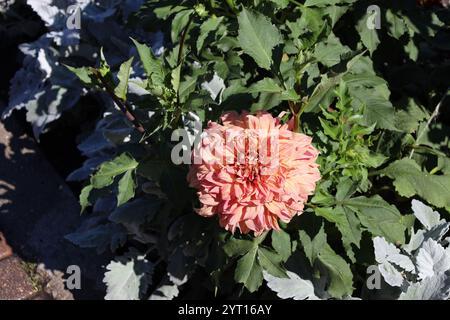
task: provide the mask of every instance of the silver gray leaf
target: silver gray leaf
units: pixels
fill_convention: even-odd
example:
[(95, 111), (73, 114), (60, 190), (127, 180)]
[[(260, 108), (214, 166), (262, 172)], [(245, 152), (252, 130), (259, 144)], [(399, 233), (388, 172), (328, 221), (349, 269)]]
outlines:
[(375, 251), (375, 258), (378, 263), (382, 263), (388, 261), (387, 258), (391, 255), (400, 254), (400, 250), (393, 245), (394, 244), (389, 243), (382, 237), (378, 237), (373, 238), (373, 242)]
[(277, 293), (277, 296), (282, 299), (292, 299), (296, 300), (315, 299), (313, 300), (319, 299), (314, 292), (314, 287), (311, 281), (302, 279), (297, 274), (290, 271), (286, 272), (289, 278), (280, 278), (273, 276), (265, 271), (264, 271), (263, 275), (265, 280), (267, 281), (267, 284), (270, 289)]
[(177, 285), (171, 282), (168, 277), (165, 277), (161, 282), (157, 289), (153, 292), (149, 298), (149, 300), (171, 300), (177, 297), (179, 293), (179, 289)]
[(422, 203), (421, 201), (413, 199), (412, 202), (412, 209), (416, 217), (422, 224), (427, 230), (429, 230), (440, 222), (440, 216), (438, 212), (434, 211), (429, 207)]
[(425, 279), (431, 277), (435, 275), (439, 275), (445, 272), (450, 269), (450, 256), (446, 251), (439, 243), (432, 239), (427, 239), (419, 250), (416, 259), (419, 277), (421, 279)]
[(390, 263), (386, 261), (384, 262), (378, 266), (379, 270), (383, 277), (386, 282), (387, 283), (391, 286), (395, 287), (399, 287), (403, 284), (404, 280), (404, 279), (401, 273)]
[(387, 262), (392, 263), (396, 265), (409, 272), (415, 272), (415, 267), (413, 263), (409, 257), (403, 254), (401, 254), (399, 249), (392, 244), (387, 242), (384, 238), (380, 237), (375, 237), (373, 240), (375, 251), (375, 258), (378, 263), (383, 263)]
[(446, 222), (445, 220), (441, 220), (440, 222), (433, 226), (430, 230), (425, 233), (425, 239), (431, 238), (439, 242), (442, 238), (448, 231), (450, 227), (450, 223)]
[(204, 82), (200, 85), (204, 90), (208, 91), (212, 99), (220, 104), (222, 100), (222, 94), (226, 87), (225, 86), (224, 80), (215, 73), (212, 79), (208, 82)]
[(404, 292), (400, 295), (399, 300), (448, 300), (450, 293), (450, 277), (444, 273), (440, 275), (436, 275), (432, 277), (416, 283), (411, 284), (408, 288), (406, 292)]
[(117, 258), (107, 266), (107, 271), (103, 280), (107, 287), (107, 293), (104, 300), (138, 300), (142, 294), (146, 291), (149, 285), (151, 285), (151, 278), (154, 266), (151, 262), (145, 259), (145, 256), (138, 254), (134, 249), (123, 256)]
[(411, 254), (411, 253), (419, 248), (422, 244), (425, 239), (425, 231), (423, 230), (418, 230), (415, 234), (413, 228), (411, 228), (411, 236), (410, 240), (408, 244), (403, 246), (403, 249), (407, 252)]

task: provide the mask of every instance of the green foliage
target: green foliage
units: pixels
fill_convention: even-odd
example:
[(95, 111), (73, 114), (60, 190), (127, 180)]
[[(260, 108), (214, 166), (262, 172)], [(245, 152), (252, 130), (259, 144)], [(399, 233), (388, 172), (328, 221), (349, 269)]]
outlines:
[(427, 172), (423, 172), (418, 164), (413, 160), (408, 158), (404, 158), (389, 165), (383, 172), (385, 174), (394, 180), (393, 183), (397, 192), (402, 196), (407, 197), (412, 197), (417, 195), (424, 199), (431, 204), (439, 208), (450, 208), (450, 175), (446, 174), (441, 175), (437, 174), (431, 174)]
[(117, 76), (119, 80), (119, 83), (115, 89), (115, 92), (116, 96), (123, 100), (127, 100), (126, 99), (128, 88), (128, 83), (131, 71), (131, 68), (133, 61), (134, 58), (132, 57), (121, 65)]
[(335, 93), (338, 100), (335, 105), (322, 110), (323, 118), (319, 118), (323, 130), (324, 136), (323, 141), (327, 143), (327, 151), (330, 155), (326, 158), (322, 164), (322, 174), (326, 179), (330, 179), (336, 181), (338, 177), (345, 176), (350, 177), (357, 183), (362, 190), (367, 190), (368, 186), (368, 169), (380, 167), (385, 161), (386, 157), (379, 153), (374, 152), (369, 148), (374, 144), (375, 136), (370, 134), (374, 133), (375, 124), (369, 126), (365, 125), (361, 109), (355, 110), (349, 97), (345, 83), (341, 82), (339, 89)]
[(224, 250), (229, 257), (241, 256), (237, 262), (234, 279), (239, 283), (242, 283), (250, 292), (254, 292), (261, 286), (263, 279), (263, 270), (277, 277), (285, 277), (286, 274), (280, 263), (282, 262), (282, 257), (271, 250), (261, 245), (262, 241), (264, 241), (266, 234), (264, 234), (252, 240), (239, 240), (232, 237), (224, 246)]
[(244, 8), (238, 15), (239, 33), (237, 39), (244, 52), (251, 56), (261, 68), (268, 69), (269, 71), (273, 63), (273, 48), (282, 42), (281, 35), (275, 26), (270, 21), (267, 17), (259, 13), (250, 11)]
[(325, 276), (328, 280), (328, 293), (335, 298), (341, 298), (352, 293), (353, 289), (353, 277), (348, 263), (341, 257), (328, 245), (326, 235), (322, 227), (317, 235), (312, 240), (304, 231), (300, 231), (300, 240), (303, 246), (303, 249), (312, 266), (317, 268), (321, 276)]
[[(368, 29), (366, 9), (372, 3), (364, 0), (248, 1), (164, 1), (148, 0), (134, 17), (135, 23), (162, 29), (166, 38), (165, 50), (158, 56), (145, 42), (132, 39), (139, 60), (131, 58), (122, 63), (107, 63), (102, 51), (98, 67), (67, 67), (86, 85), (100, 91), (116, 104), (82, 145), (95, 164), (86, 176), (91, 177), (79, 196), (82, 210), (91, 211), (105, 220), (88, 232), (78, 232), (69, 239), (83, 247), (107, 248), (110, 240), (112, 250), (139, 243), (140, 252), (126, 257), (123, 263), (112, 262), (106, 279), (109, 297), (166, 299), (183, 293), (181, 287), (194, 282), (203, 284), (194, 289), (199, 296), (244, 297), (264, 297), (270, 287), (280, 298), (307, 299), (347, 299), (355, 292), (363, 292), (361, 280), (373, 254), (370, 239), (374, 242), (376, 260), (386, 282), (396, 286), (417, 278), (415, 263), (429, 271), (429, 256), (442, 253), (433, 235), (443, 236), (449, 229), (429, 211), (414, 212), (420, 221), (426, 221), (427, 231), (411, 233), (415, 217), (404, 211), (406, 198), (417, 197), (438, 208), (450, 208), (450, 174), (448, 126), (435, 120), (447, 93), (449, 64), (443, 57), (448, 51), (439, 39), (448, 39), (448, 31), (443, 27), (448, 15), (439, 11), (420, 9), (403, 1), (382, 1), (383, 29)], [(197, 198), (186, 182), (187, 166), (172, 164), (171, 153), (175, 144), (171, 136), (175, 129), (185, 129), (192, 145), (197, 134), (194, 122), (218, 121), (221, 112), (230, 110), (254, 112), (264, 110), (276, 115), (284, 112), (283, 120), (294, 119), (295, 130), (311, 136), (320, 153), (318, 161), (322, 178), (301, 216), (286, 224), (280, 222), (281, 229), (260, 235), (231, 234), (221, 229), (216, 218), (206, 219), (195, 214), (193, 208), (198, 206)], [(439, 273), (420, 285), (411, 284), (404, 297), (423, 296), (432, 283), (439, 284), (439, 298), (446, 286)], [(161, 264), (155, 271), (153, 286), (149, 286), (154, 261)], [(145, 266), (141, 273), (131, 272), (137, 262)], [(420, 263), (411, 257), (422, 249)], [(110, 237), (113, 226), (118, 227), (117, 238)], [(447, 266), (445, 261), (436, 261), (436, 265), (441, 269)]]

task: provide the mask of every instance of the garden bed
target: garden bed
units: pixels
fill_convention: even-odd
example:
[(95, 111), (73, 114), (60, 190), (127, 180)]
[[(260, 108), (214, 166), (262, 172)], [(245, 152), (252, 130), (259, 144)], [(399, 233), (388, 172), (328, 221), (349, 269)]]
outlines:
[[(200, 299), (204, 298), (359, 299), (449, 299), (449, 278), (450, 144), (449, 94), (450, 90), (450, 12), (447, 1), (367, 1), (363, 0), (249, 1), (157, 1), (79, 2), (77, 8), (49, 0), (48, 9), (31, 0), (18, 1), (2, 11), (2, 34), (12, 62), (0, 81), (0, 101), (4, 101), (3, 118), (16, 117), (28, 137), (34, 137), (40, 150), (79, 201), (84, 218), (71, 220), (80, 225), (58, 239), (85, 249), (87, 256), (114, 257), (96, 280), (105, 284), (105, 299)], [(253, 146), (276, 146), (267, 154)], [(277, 154), (276, 164), (263, 162), (266, 158)], [(78, 205), (71, 205), (70, 211), (79, 211)], [(7, 183), (17, 185), (12, 176)]]

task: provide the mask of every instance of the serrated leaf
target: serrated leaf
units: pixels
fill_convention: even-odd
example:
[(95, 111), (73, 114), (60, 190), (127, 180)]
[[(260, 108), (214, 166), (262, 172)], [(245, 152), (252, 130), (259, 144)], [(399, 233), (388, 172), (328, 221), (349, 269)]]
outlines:
[(168, 278), (169, 277), (165, 277), (154, 291), (149, 298), (149, 300), (171, 300), (178, 296), (179, 292), (178, 285), (175, 284), (171, 282)]
[(87, 185), (82, 189), (80, 194), (79, 197), (79, 201), (81, 208), (81, 213), (83, 213), (87, 207), (89, 207), (91, 204), (89, 200), (89, 196), (91, 191), (93, 190), (93, 186), (91, 185)]
[(428, 239), (428, 240), (424, 242), (418, 252), (416, 259), (418, 274), (421, 280), (431, 277), (442, 274), (450, 269), (450, 256), (448, 253), (439, 243), (432, 239)]
[(276, 277), (266, 272), (263, 273), (264, 278), (267, 282), (267, 286), (272, 290), (277, 293), (277, 296), (282, 299), (289, 299), (291, 298), (295, 300), (318, 299), (315, 295), (314, 291), (314, 287), (311, 281), (302, 279), (299, 275), (290, 271), (287, 271), (288, 278), (282, 278)]
[(252, 241), (248, 240), (243, 240), (232, 237), (223, 245), (223, 248), (226, 254), (230, 257), (236, 256), (240, 256), (245, 254), (255, 247), (255, 245)]
[(244, 7), (238, 16), (239, 29), (238, 40), (241, 47), (245, 53), (251, 56), (260, 67), (265, 69), (270, 70), (273, 62), (272, 55), (273, 48), (282, 42), (282, 38), (280, 33), (276, 27), (272, 24), (268, 18), (260, 13), (248, 10)]
[(315, 88), (309, 99), (306, 107), (304, 112), (317, 112), (322, 107), (327, 108), (331, 103), (335, 97), (334, 88), (340, 83), (342, 79), (346, 74), (352, 70), (352, 69), (361, 58), (364, 53), (360, 53), (350, 58), (348, 61), (341, 61), (341, 64), (345, 64), (346, 70), (342, 72), (337, 74), (323, 75), (320, 82)]
[(236, 282), (244, 284), (244, 285), (250, 292), (254, 292), (261, 286), (263, 278), (262, 269), (257, 260), (258, 247), (254, 246), (250, 251), (246, 253), (243, 257), (239, 259), (236, 267), (235, 272), (234, 278)]
[(259, 248), (258, 249), (258, 260), (260, 265), (263, 269), (264, 270), (277, 277), (285, 277), (287, 276), (285, 271), (280, 265), (281, 261), (282, 261), (281, 257), (277, 254), (267, 249), (261, 247)]
[(337, 126), (336, 126), (321, 118), (319, 118), (320, 123), (323, 129), (324, 134), (325, 134), (335, 140), (337, 141), (340, 128)]
[(401, 254), (399, 249), (392, 244), (387, 242), (384, 238), (380, 237), (374, 237), (373, 241), (375, 252), (375, 258), (377, 262), (382, 264), (386, 262), (394, 263), (396, 265), (407, 271), (412, 272), (415, 270), (415, 267), (411, 260), (408, 256)]
[(205, 41), (209, 34), (213, 31), (217, 29), (220, 24), (221, 24), (224, 17), (211, 16), (205, 21), (201, 24), (200, 29), (200, 34), (197, 40), (196, 45), (197, 51), (199, 54), (203, 47)]
[(310, 7), (314, 6), (319, 7), (326, 7), (330, 5), (340, 4), (345, 3), (351, 3), (357, 1), (355, 0), (306, 0), (304, 4), (305, 6)]
[(401, 273), (390, 263), (386, 261), (385, 261), (378, 266), (380, 272), (384, 279), (390, 286), (395, 287), (400, 287), (404, 282), (405, 281)]
[(378, 195), (368, 198), (363, 196), (349, 199), (344, 201), (343, 205), (354, 211), (358, 216), (362, 224), (375, 236), (381, 236), (394, 243), (399, 242), (404, 244), (406, 227), (403, 221), (402, 216), (396, 207), (388, 203)]
[(340, 40), (333, 34), (335, 33), (331, 33), (326, 40), (320, 42), (316, 45), (314, 53), (314, 57), (320, 62), (326, 66), (331, 67), (337, 64), (341, 61), (341, 56), (349, 52), (350, 52), (350, 48), (341, 44)]
[(106, 162), (100, 166), (98, 172), (91, 177), (91, 183), (93, 187), (99, 189), (108, 186), (112, 184), (116, 176), (126, 173), (127, 171), (134, 170), (138, 166), (138, 162), (129, 155), (124, 153), (110, 161)]
[(349, 86), (349, 92), (350, 94), (358, 104), (365, 106), (364, 115), (366, 122), (369, 125), (376, 123), (377, 128), (387, 129), (394, 131), (400, 131), (396, 126), (395, 110), (389, 99), (390, 92), (385, 83), (372, 88), (361, 87), (356, 82), (354, 86)]
[(393, 255), (400, 254), (400, 250), (393, 245), (394, 244), (389, 243), (382, 237), (376, 236), (373, 240), (374, 247), (375, 251), (375, 258), (378, 263), (382, 263), (386, 261), (388, 261), (388, 257)]
[(265, 78), (255, 83), (250, 86), (249, 91), (251, 93), (259, 93), (263, 92), (276, 93), (281, 93), (283, 90), (278, 84), (276, 81), (271, 78)]
[(328, 281), (328, 286), (327, 291), (332, 297), (339, 298), (350, 295), (353, 291), (353, 276), (349, 266), (343, 258), (335, 253), (333, 249), (328, 245), (326, 235), (323, 226), (322, 227), (314, 238), (313, 240), (302, 230), (299, 232), (300, 240), (303, 246), (303, 249), (312, 266), (315, 266), (318, 261), (324, 269), (325, 268)]
[(354, 255), (353, 250), (351, 245), (354, 244), (359, 248), (362, 234), (360, 223), (357, 217), (354, 212), (341, 206), (338, 206), (334, 208), (326, 208), (318, 207), (314, 210), (316, 214), (323, 217), (327, 220), (335, 224), (342, 236), (342, 241), (348, 255), (350, 259), (354, 262), (356, 261)]
[(293, 101), (297, 101), (300, 100), (300, 97), (295, 90), (296, 89), (291, 88), (291, 89), (284, 90), (281, 94), (280, 98), (283, 100)]
[(393, 183), (397, 192), (402, 196), (407, 197), (419, 196), (435, 206), (441, 208), (446, 207), (450, 207), (450, 175), (433, 175), (423, 172), (417, 163), (413, 159), (405, 158), (404, 159), (398, 160), (389, 165), (383, 172), (385, 174), (392, 179), (394, 179)]
[(390, 9), (386, 9), (386, 20), (389, 24), (388, 31), (389, 34), (396, 39), (399, 40), (403, 34), (405, 34), (408, 30), (405, 23), (402, 18), (395, 13)]
[(117, 77), (118, 77), (119, 82), (114, 91), (117, 97), (118, 97), (125, 101), (127, 96), (128, 87), (128, 83), (131, 72), (131, 68), (132, 64), (134, 58), (133, 57), (121, 64)]
[(411, 284), (408, 288), (406, 292), (404, 292), (400, 295), (399, 300), (448, 300), (450, 295), (450, 276), (442, 274), (441, 275), (428, 278), (422, 281)]
[(95, 82), (94, 74), (91, 67), (79, 67), (79, 68), (66, 65), (65, 65), (69, 70), (75, 74), (84, 85), (89, 86), (94, 84)]
[(117, 202), (117, 206), (120, 206), (127, 202), (134, 197), (135, 193), (135, 184), (133, 176), (133, 171), (129, 170), (131, 171), (127, 171), (119, 181), (118, 186)]
[(291, 242), (289, 234), (287, 233), (283, 230), (277, 230), (279, 231), (274, 230), (273, 232), (272, 230), (272, 246), (281, 257), (283, 261), (287, 261), (291, 254)]
[(172, 22), (171, 35), (172, 42), (174, 43), (178, 42), (182, 32), (184, 29), (188, 24), (191, 14), (195, 11), (191, 9), (187, 9), (189, 10), (184, 10), (177, 13), (174, 18)]
[(450, 227), (450, 223), (446, 222), (443, 218), (439, 223), (434, 226), (424, 234), (424, 238), (426, 239), (430, 238), (435, 240), (437, 241), (441, 241), (442, 237), (448, 232)]
[(171, 75), (171, 81), (172, 87), (175, 92), (178, 92), (180, 86), (181, 76), (181, 65), (179, 65), (174, 69), (172, 70)]
[(427, 230), (429, 230), (440, 222), (440, 217), (439, 213), (435, 211), (431, 208), (422, 203), (421, 201), (413, 199), (412, 202), (412, 209), (416, 217), (422, 224)]
[(151, 278), (154, 266), (151, 262), (145, 259), (145, 256), (139, 255), (135, 252), (130, 252), (125, 255), (117, 258), (109, 264), (106, 268), (108, 270), (105, 274), (103, 281), (107, 287), (107, 293), (104, 300), (139, 300), (140, 297), (146, 290), (151, 283)]
[(406, 110), (398, 110), (395, 115), (396, 123), (396, 127), (400, 128), (404, 132), (408, 133), (412, 133), (416, 132), (418, 128), (421, 121), (429, 117), (429, 116), (411, 97), (407, 102)]
[(370, 29), (369, 29), (367, 25), (367, 21), (371, 19), (376, 19), (377, 11), (374, 11), (371, 16), (363, 16), (363, 18), (359, 20), (358, 24), (357, 24), (356, 28), (360, 36), (361, 40), (364, 45), (369, 51), (372, 55), (378, 46), (380, 42), (376, 28)]
[(112, 79), (112, 75), (111, 71), (110, 66), (107, 61), (105, 57), (103, 47), (101, 47), (100, 52), (100, 65), (98, 69), (98, 70), (103, 78), (110, 80)]
[(339, 20), (349, 9), (351, 7), (347, 6), (332, 5), (328, 5), (322, 9), (324, 13), (330, 17), (331, 19), (331, 26), (333, 27)]
[(343, 78), (344, 82), (350, 87), (354, 85), (370, 87), (374, 87), (387, 84), (386, 83), (386, 82), (383, 78), (376, 76), (376, 75), (369, 72), (361, 72), (363, 73), (358, 73), (354, 74), (352, 73), (346, 74)]
[(63, 237), (81, 248), (95, 248), (98, 254), (105, 252), (108, 249), (113, 252), (125, 244), (127, 237), (125, 230), (119, 225), (110, 223), (108, 224), (103, 224), (91, 227), (86, 229), (81, 227), (76, 231)]
[(146, 45), (140, 43), (133, 39), (132, 40), (136, 47), (145, 71), (147, 75), (151, 80), (153, 85), (158, 86), (163, 86), (165, 79), (165, 73), (163, 65), (161, 60), (156, 58), (150, 48)]
[(316, 236), (312, 240), (309, 236), (305, 231), (301, 230), (299, 232), (299, 238), (306, 256), (312, 265), (313, 265), (316, 258), (318, 254), (326, 244), (327, 238), (326, 240), (326, 235), (322, 227)]
[(327, 243), (323, 248), (318, 254), (317, 258), (326, 268), (330, 277), (330, 281), (327, 292), (328, 291), (330, 295), (336, 298), (341, 298), (347, 295), (351, 295), (353, 291), (353, 276), (350, 267), (343, 258), (336, 254), (330, 246)]
[(123, 205), (117, 208), (110, 214), (109, 219), (110, 220), (116, 223), (120, 223), (126, 225), (135, 225), (139, 226), (151, 220), (158, 212), (161, 207), (161, 201), (155, 197), (151, 198), (139, 198)]

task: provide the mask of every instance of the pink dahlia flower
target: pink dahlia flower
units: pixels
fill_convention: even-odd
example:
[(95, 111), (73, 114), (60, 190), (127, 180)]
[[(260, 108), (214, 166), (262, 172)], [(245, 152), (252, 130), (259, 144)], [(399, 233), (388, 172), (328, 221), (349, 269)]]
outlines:
[(237, 227), (243, 233), (253, 232), (258, 235), (267, 230), (279, 229), (278, 220), (289, 222), (294, 215), (301, 214), (309, 195), (313, 193), (320, 174), (316, 160), (319, 152), (312, 146), (310, 137), (292, 131), (292, 121), (288, 124), (281, 124), (279, 119), (268, 113), (259, 113), (255, 115), (244, 113), (229, 112), (222, 115), (220, 124), (210, 121), (207, 128), (203, 133), (201, 141), (194, 151), (194, 164), (191, 165), (188, 179), (190, 186), (197, 189), (201, 207), (197, 210), (198, 214), (208, 217), (218, 214), (221, 226), (234, 233)]

